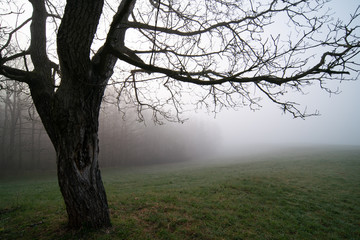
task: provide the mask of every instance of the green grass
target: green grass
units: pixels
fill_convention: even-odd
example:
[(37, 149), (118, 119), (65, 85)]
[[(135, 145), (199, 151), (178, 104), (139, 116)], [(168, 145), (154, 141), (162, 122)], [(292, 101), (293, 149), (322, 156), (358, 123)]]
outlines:
[(236, 161), (207, 165), (197, 163), (157, 166), (118, 170), (103, 170), (103, 177), (108, 196), (113, 228), (97, 231), (83, 229), (79, 231), (67, 230), (65, 209), (55, 178), (51, 176), (34, 177), (16, 180), (2, 180), (0, 184), (0, 239), (360, 239), (360, 149), (332, 150), (326, 151), (317, 151), (306, 154), (296, 154), (286, 153), (276, 156), (254, 158), (246, 162)]

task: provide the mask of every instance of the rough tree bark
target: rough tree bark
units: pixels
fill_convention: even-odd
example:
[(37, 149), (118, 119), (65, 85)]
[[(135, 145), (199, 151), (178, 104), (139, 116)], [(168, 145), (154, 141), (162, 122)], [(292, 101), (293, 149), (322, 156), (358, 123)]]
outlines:
[(58, 177), (60, 188), (65, 200), (67, 211), (69, 218), (69, 225), (73, 227), (79, 227), (83, 225), (94, 227), (110, 226), (110, 221), (107, 202), (104, 187), (101, 178), (98, 163), (99, 146), (98, 143), (98, 115), (103, 91), (95, 88), (86, 94), (81, 93), (84, 97), (80, 99), (78, 98), (74, 102), (74, 95), (78, 95), (79, 91), (68, 92), (69, 97), (63, 97), (66, 101), (57, 101), (56, 112), (53, 117), (56, 117), (56, 128), (55, 133), (57, 141), (56, 145)]
[(110, 77), (94, 73), (94, 65), (89, 58), (90, 48), (102, 9), (103, 1), (94, 1), (68, 2), (58, 33), (58, 53), (61, 71), (61, 86), (56, 90), (51, 74), (53, 66), (46, 53), (46, 39), (45, 26), (47, 14), (43, 0), (31, 0), (34, 9), (31, 30), (32, 40), (30, 50), (35, 70), (29, 85), (34, 103), (49, 136), (55, 148), (57, 157), (57, 170), (59, 186), (65, 202), (70, 227), (77, 228), (84, 226), (96, 228), (111, 226), (105, 190), (101, 178), (98, 162), (99, 147), (98, 140), (98, 119), (100, 106), (105, 88), (104, 82)]
[(44, 101), (45, 97), (37, 94), (39, 91), (34, 86), (30, 86), (36, 107), (38, 112), (42, 112), (42, 120), (54, 145), (57, 156), (57, 172), (60, 189), (65, 201), (67, 211), (69, 220), (69, 226), (76, 228), (83, 226), (96, 227), (110, 226), (110, 221), (107, 202), (104, 187), (101, 178), (98, 163), (99, 146), (98, 143), (98, 117), (103, 90), (96, 87), (85, 87), (71, 88), (62, 94), (52, 99), (51, 103)]
[[(122, 1), (110, 30), (108, 41), (91, 60), (90, 57), (90, 50), (102, 11), (104, 0), (85, 1), (68, 1), (64, 13), (57, 35), (57, 48), (60, 67), (61, 83), (57, 88), (54, 82), (52, 71), (59, 71), (56, 65), (49, 60), (46, 51), (46, 24), (47, 14), (44, 0), (30, 0), (34, 9), (30, 28), (31, 32), (31, 42), (29, 51), (35, 70), (26, 74), (27, 80), (23, 80), (28, 83), (34, 103), (46, 130), (55, 148), (57, 159), (57, 170), (59, 186), (65, 202), (68, 215), (69, 227), (78, 228), (83, 226), (99, 228), (111, 226), (106, 195), (101, 178), (98, 161), (99, 152), (98, 129), (98, 120), (100, 107), (107, 82), (113, 73), (113, 69), (117, 58), (110, 53), (110, 45), (116, 44), (121, 46), (124, 39), (126, 29), (118, 26), (126, 22), (136, 0), (128, 0)], [(19, 72), (13, 72), (16, 76)]]

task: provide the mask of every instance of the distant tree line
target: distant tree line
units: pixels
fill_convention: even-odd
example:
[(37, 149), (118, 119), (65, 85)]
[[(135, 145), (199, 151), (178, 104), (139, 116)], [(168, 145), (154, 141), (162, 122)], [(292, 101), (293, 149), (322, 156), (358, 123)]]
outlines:
[[(199, 123), (188, 127), (186, 133), (169, 123), (164, 126), (154, 126), (150, 120), (149, 125), (137, 122), (136, 112), (128, 111), (125, 118), (118, 110), (115, 104), (104, 103), (101, 112), (99, 134), (103, 140), (100, 144), (100, 164), (105, 167), (120, 166), (130, 166), (177, 162), (186, 161), (193, 158), (199, 157), (210, 150), (210, 137), (204, 137), (209, 134)], [(23, 84), (15, 82), (6, 82), (1, 86), (7, 90), (0, 92), (0, 168), (0, 172), (9, 171), (56, 170), (56, 158), (54, 150), (30, 98), (28, 90)], [(195, 131), (197, 134), (188, 134)]]
[(55, 159), (53, 148), (33, 105), (30, 99), (28, 91), (24, 84), (12, 82), (2, 82), (2, 88), (6, 88), (6, 90), (0, 92), (0, 153), (0, 168), (2, 171), (7, 170), (18, 170), (47, 169), (55, 166), (54, 158)]

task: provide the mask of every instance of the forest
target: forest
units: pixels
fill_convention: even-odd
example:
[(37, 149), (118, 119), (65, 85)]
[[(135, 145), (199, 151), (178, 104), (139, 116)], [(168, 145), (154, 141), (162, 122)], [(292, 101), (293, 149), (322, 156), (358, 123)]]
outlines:
[[(168, 123), (160, 126), (150, 121), (138, 121), (135, 111), (120, 112), (116, 104), (109, 101), (103, 104), (99, 121), (100, 150), (100, 165), (104, 167), (123, 166), (131, 166), (180, 162), (190, 160), (199, 157), (212, 148), (210, 139), (219, 135), (213, 130), (207, 133), (205, 128), (201, 126), (200, 122), (186, 123), (188, 132), (180, 131), (181, 124)], [(27, 88), (24, 84), (13, 82), (8, 82), (6, 91), (0, 91), (0, 153), (0, 172), (51, 171), (56, 171), (56, 153), (34, 107)], [(197, 132), (191, 136), (191, 142), (187, 141), (190, 132)]]

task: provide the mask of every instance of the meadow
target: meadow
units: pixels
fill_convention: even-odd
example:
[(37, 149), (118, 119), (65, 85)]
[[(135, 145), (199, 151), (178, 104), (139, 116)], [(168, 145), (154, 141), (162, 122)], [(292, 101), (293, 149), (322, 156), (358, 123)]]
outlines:
[(82, 229), (77, 231), (67, 229), (65, 207), (54, 174), (48, 173), (29, 174), (24, 176), (1, 177), (0, 182), (0, 239), (180, 239), (342, 239), (360, 239), (360, 147), (336, 148), (331, 147), (322, 149), (287, 151), (281, 153), (237, 158), (205, 164), (204, 162), (194, 162), (121, 169), (103, 169), (102, 174), (107, 192), (113, 227), (101, 230)]

